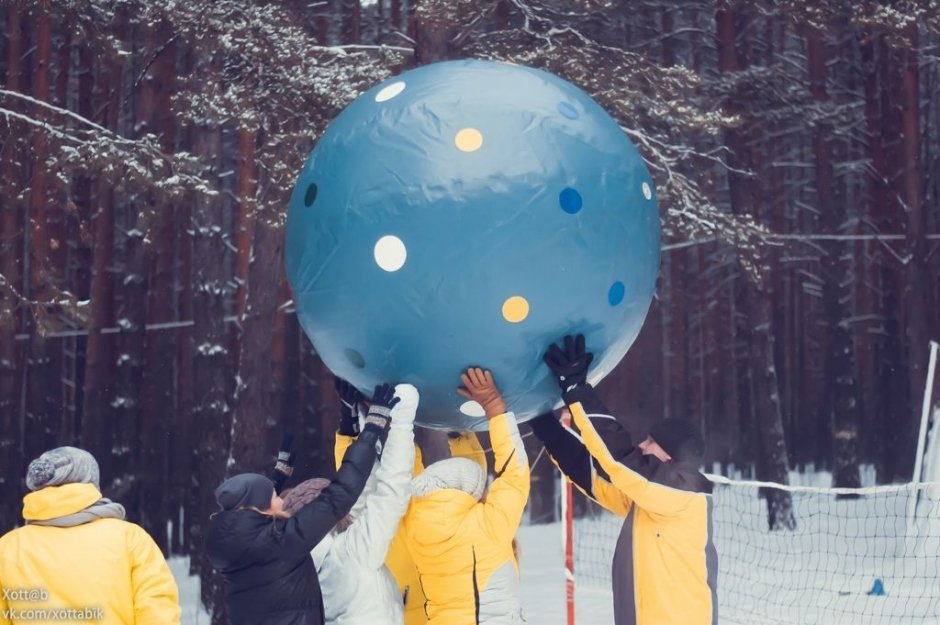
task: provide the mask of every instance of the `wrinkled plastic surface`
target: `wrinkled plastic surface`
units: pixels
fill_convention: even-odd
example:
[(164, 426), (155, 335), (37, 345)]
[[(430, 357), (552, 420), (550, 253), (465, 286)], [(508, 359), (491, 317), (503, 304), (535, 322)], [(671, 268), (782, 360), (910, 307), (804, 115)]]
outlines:
[(568, 333), (583, 332), (595, 357), (589, 380), (597, 383), (621, 360), (639, 332), (650, 305), (660, 260), (660, 225), (652, 181), (641, 157), (614, 120), (583, 91), (552, 74), (526, 67), (487, 61), (450, 61), (422, 67), (380, 83), (349, 105), (329, 126), (301, 171), (289, 205), (285, 262), (300, 322), (326, 366), (368, 394), (379, 381), (413, 383), (421, 392), (419, 424), (452, 430), (486, 428), (483, 415), (456, 392), (460, 372), (470, 364), (490, 368), (510, 407), (520, 419), (529, 419), (559, 404), (559, 388), (541, 358), (549, 343)]

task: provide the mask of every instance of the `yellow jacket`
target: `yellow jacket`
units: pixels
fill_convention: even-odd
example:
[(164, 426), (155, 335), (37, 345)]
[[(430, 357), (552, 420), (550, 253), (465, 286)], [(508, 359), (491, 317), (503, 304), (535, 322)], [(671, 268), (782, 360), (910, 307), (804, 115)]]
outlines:
[[(80, 525), (61, 527), (27, 524), (0, 537), (0, 586), (16, 598), (6, 600), (0, 594), (0, 625), (35, 625), (85, 621), (110, 625), (172, 625), (181, 622), (177, 586), (161, 552), (149, 535), (140, 526), (115, 518), (100, 518)], [(81, 483), (50, 487), (25, 495), (23, 516), (27, 520), (46, 520), (74, 514), (103, 498), (94, 485)], [(82, 618), (67, 618), (65, 613), (56, 610), (82, 611)]]
[(420, 584), (425, 594), (428, 625), (468, 625), (519, 622), (518, 569), (511, 544), (521, 521), (530, 486), (528, 461), (514, 416), (508, 413), (491, 419), (489, 425), (497, 476), (482, 500), (478, 501), (468, 493), (454, 488), (439, 488), (423, 496), (415, 496), (403, 522), (408, 549), (418, 570)]
[(660, 463), (643, 458), (639, 449), (618, 461), (612, 455), (580, 402), (569, 404), (575, 426), (580, 431), (584, 446), (606, 475), (591, 470), (590, 487), (581, 489), (612, 512), (626, 519), (619, 538), (612, 569), (615, 625), (714, 625), (717, 621), (717, 555), (711, 540), (711, 507), (710, 484), (697, 471), (697, 467), (685, 467), (674, 462)]
[[(424, 608), (426, 599), (419, 583), (418, 572), (406, 547), (403, 526), (401, 526), (392, 541), (386, 559), (386, 565), (397, 583), (404, 602), (404, 625), (425, 625), (427, 618)], [(467, 457), (480, 464), (486, 473), (487, 467), (485, 452), (474, 432), (468, 432), (454, 438), (447, 438), (452, 457)], [(334, 447), (335, 462), (338, 469), (347, 448), (356, 438), (336, 432)], [(424, 468), (420, 449), (416, 444), (414, 475), (420, 474)]]

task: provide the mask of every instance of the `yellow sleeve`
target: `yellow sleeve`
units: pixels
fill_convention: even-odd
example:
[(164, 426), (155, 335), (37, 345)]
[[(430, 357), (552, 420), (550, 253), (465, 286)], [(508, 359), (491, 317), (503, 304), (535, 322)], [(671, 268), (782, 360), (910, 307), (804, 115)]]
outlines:
[(579, 402), (570, 406), (574, 422), (580, 432), (587, 449), (609, 476), (611, 485), (633, 501), (640, 508), (648, 512), (665, 516), (674, 516), (689, 506), (699, 495), (698, 493), (683, 491), (652, 482), (614, 459), (605, 445)]
[(334, 458), (336, 471), (338, 470), (342, 463), (343, 458), (347, 450), (357, 438), (352, 436), (341, 434), (338, 430), (335, 435), (334, 448)]
[(624, 493), (611, 483), (595, 472), (592, 478), (592, 485), (593, 499), (607, 510), (620, 517), (626, 517), (632, 504), (632, 500)]
[(530, 483), (529, 463), (514, 415), (510, 412), (495, 417), (489, 421), (489, 429), (494, 455), (496, 477), (487, 493), (483, 507), (484, 523), (493, 539), (509, 541), (513, 539), (521, 521), (523, 512), (528, 499)]
[(179, 625), (181, 616), (177, 586), (170, 570), (160, 550), (149, 535), (140, 526), (132, 526), (131, 544), (133, 567), (131, 573), (131, 579), (134, 597), (135, 625)]
[(448, 442), (451, 454), (451, 457), (461, 457), (470, 459), (477, 463), (483, 469), (484, 473), (488, 473), (488, 468), (486, 454), (477, 436), (474, 432), (465, 432), (454, 438), (448, 437)]

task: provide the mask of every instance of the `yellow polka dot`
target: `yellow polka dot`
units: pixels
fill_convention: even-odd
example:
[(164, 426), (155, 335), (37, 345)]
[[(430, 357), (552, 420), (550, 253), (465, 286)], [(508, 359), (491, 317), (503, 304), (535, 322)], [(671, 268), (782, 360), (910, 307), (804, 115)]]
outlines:
[(472, 128), (464, 128), (457, 133), (455, 137), (455, 143), (458, 149), (465, 152), (472, 152), (478, 150), (482, 145), (483, 141), (483, 137), (479, 130)]
[(529, 304), (526, 299), (520, 296), (514, 296), (505, 300), (502, 307), (502, 315), (509, 323), (517, 323), (522, 321), (528, 316), (529, 310)]

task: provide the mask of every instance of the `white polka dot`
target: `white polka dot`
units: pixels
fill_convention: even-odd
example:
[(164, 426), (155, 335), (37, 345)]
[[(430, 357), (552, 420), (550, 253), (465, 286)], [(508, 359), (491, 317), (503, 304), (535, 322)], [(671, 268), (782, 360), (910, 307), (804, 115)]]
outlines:
[(381, 89), (375, 96), (375, 102), (383, 102), (391, 99), (397, 96), (405, 89), (406, 85), (405, 81), (397, 81)]
[(379, 239), (375, 245), (374, 250), (374, 258), (379, 267), (385, 271), (392, 272), (399, 270), (406, 263), (407, 251), (405, 245), (398, 237), (391, 235), (386, 235)]
[(646, 182), (642, 182), (642, 191), (644, 196), (647, 200), (651, 200), (652, 196), (652, 191), (650, 185)]
[(485, 417), (485, 412), (482, 406), (478, 402), (471, 400), (462, 404), (459, 409), (462, 414), (472, 417)]

